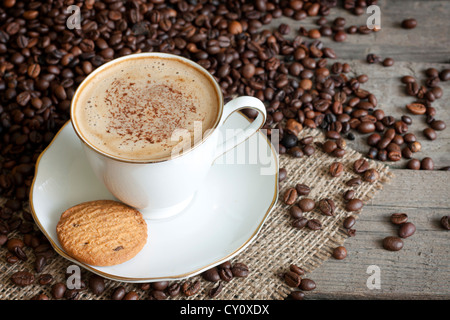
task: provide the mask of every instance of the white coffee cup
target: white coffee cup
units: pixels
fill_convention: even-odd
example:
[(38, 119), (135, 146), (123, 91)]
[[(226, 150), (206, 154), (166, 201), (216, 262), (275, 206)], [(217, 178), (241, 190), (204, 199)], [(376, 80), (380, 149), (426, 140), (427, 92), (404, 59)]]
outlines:
[[(164, 53), (141, 53), (126, 56), (113, 60), (99, 67), (88, 76), (78, 88), (72, 100), (71, 111), (72, 124), (74, 129), (81, 141), (88, 160), (95, 174), (118, 200), (139, 210), (146, 219), (153, 219), (164, 218), (175, 215), (187, 207), (204, 181), (215, 159), (232, 148), (243, 142), (259, 130), (265, 122), (266, 118), (265, 106), (259, 99), (248, 96), (237, 97), (225, 104), (220, 87), (212, 75), (206, 70), (194, 62), (182, 57)], [(220, 99), (220, 109), (214, 127), (194, 146), (167, 159), (156, 161), (129, 161), (117, 158), (98, 149), (88, 141), (81, 132), (76, 120), (74, 110), (77, 106), (78, 98), (84, 87), (88, 86), (91, 78), (100, 74), (112, 65), (130, 59), (142, 58), (144, 57), (153, 57), (177, 59), (189, 64), (209, 77), (217, 95)], [(233, 112), (250, 107), (259, 113), (255, 120), (242, 130), (236, 130), (236, 134), (219, 146), (219, 129)]]

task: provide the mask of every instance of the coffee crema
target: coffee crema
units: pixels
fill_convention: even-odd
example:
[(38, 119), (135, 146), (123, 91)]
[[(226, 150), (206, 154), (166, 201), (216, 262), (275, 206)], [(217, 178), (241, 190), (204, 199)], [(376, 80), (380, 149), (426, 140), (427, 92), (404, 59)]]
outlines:
[(101, 152), (113, 157), (133, 161), (149, 161), (169, 159), (174, 148), (182, 139), (175, 132), (189, 132), (192, 147), (194, 143), (194, 131), (197, 142), (200, 131), (202, 136), (217, 123), (221, 102), (212, 80), (200, 70), (183, 61), (174, 58), (152, 57), (142, 57), (122, 60), (109, 66), (86, 81), (82, 86), (73, 106), (72, 115), (75, 125), (83, 139)]

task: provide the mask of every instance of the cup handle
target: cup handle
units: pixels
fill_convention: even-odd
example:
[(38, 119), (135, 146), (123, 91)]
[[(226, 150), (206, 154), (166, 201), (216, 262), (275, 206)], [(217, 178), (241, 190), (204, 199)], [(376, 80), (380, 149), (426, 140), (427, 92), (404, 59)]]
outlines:
[(258, 111), (258, 116), (243, 130), (236, 130), (235, 134), (221, 144), (218, 145), (216, 151), (214, 159), (216, 159), (223, 154), (243, 142), (259, 130), (264, 124), (266, 120), (266, 108), (262, 101), (254, 97), (248, 96), (241, 96), (230, 101), (224, 106), (224, 110), (220, 121), (218, 127), (222, 126), (231, 114), (240, 110), (249, 108)]

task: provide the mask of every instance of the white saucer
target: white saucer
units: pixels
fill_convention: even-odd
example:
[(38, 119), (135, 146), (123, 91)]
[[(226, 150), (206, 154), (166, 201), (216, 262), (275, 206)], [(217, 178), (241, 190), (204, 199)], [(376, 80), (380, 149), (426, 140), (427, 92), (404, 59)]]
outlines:
[[(85, 201), (114, 198), (95, 176), (89, 166), (82, 150), (81, 145), (69, 120), (59, 132), (37, 161), (35, 175), (30, 194), (30, 205), (33, 216), (37, 224), (59, 254), (71, 261), (106, 278), (128, 282), (146, 282), (181, 279), (198, 274), (233, 257), (243, 250), (254, 240), (278, 198), (278, 160), (276, 152), (264, 134), (259, 132), (243, 144), (231, 150), (216, 160), (210, 171), (205, 183), (197, 193), (189, 206), (181, 213), (173, 217), (160, 220), (147, 220), (149, 237), (146, 246), (132, 259), (119, 265), (107, 267), (98, 267), (80, 263), (65, 253), (57, 239), (56, 225), (62, 212), (74, 205)], [(249, 122), (241, 113), (233, 113), (221, 130), (245, 127)], [(257, 154), (247, 152), (257, 150)], [(255, 150), (255, 142), (258, 146)]]

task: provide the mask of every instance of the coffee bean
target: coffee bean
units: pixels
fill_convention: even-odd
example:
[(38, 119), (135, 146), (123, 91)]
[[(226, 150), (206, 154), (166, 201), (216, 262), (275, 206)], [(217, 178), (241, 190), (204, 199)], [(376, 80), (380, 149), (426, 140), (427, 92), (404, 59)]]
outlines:
[(220, 281), (219, 284), (215, 287), (211, 288), (208, 295), (209, 295), (210, 298), (214, 298), (218, 296), (221, 292), (223, 289), (223, 285)]
[(345, 207), (346, 210), (349, 211), (357, 211), (362, 209), (364, 205), (362, 201), (359, 199), (352, 199), (348, 201)]
[(425, 105), (424, 105), (420, 103), (410, 103), (412, 104), (408, 104), (406, 107), (408, 111), (415, 115), (422, 115), (426, 113), (426, 109)]
[(122, 300), (139, 300), (139, 296), (137, 292), (133, 291), (130, 291), (126, 293)]
[(434, 161), (429, 157), (424, 157), (420, 163), (420, 169), (423, 170), (434, 170)]
[(283, 199), (285, 204), (290, 205), (294, 204), (297, 199), (298, 196), (297, 191), (295, 188), (290, 188), (285, 191)]
[(424, 136), (429, 140), (435, 140), (437, 137), (437, 135), (434, 129), (430, 128), (425, 128), (423, 131)]
[(450, 230), (450, 216), (444, 216), (440, 219), (440, 223), (443, 228), (447, 230)]
[(390, 67), (394, 65), (394, 60), (391, 58), (385, 58), (383, 61), (383, 66), (388, 67)]
[(310, 279), (305, 278), (303, 279), (302, 279), (300, 283), (299, 288), (304, 291), (311, 291), (315, 289), (316, 287), (316, 285), (314, 281)]
[(292, 264), (291, 264), (289, 268), (289, 270), (296, 273), (301, 276), (305, 274), (305, 271), (303, 269), (296, 265)]
[(310, 229), (316, 231), (316, 230), (320, 230), (322, 227), (322, 226), (321, 222), (317, 219), (311, 219), (310, 221), (309, 219), (306, 226)]
[(284, 279), (287, 285), (291, 287), (297, 287), (300, 285), (301, 281), (302, 280), (300, 275), (298, 273), (291, 271), (289, 271), (284, 274)]
[(348, 191), (344, 192), (344, 195), (343, 196), (344, 200), (348, 201), (354, 198), (355, 194), (355, 191), (353, 190), (347, 190)]
[(111, 296), (111, 299), (114, 300), (122, 300), (124, 298), (126, 294), (126, 290), (124, 286), (117, 286), (119, 287), (115, 288)]
[(421, 165), (421, 161), (417, 159), (412, 159), (409, 161), (408, 162), (406, 166), (408, 169), (415, 170), (420, 170)]
[(310, 191), (311, 193), (311, 188), (308, 186), (304, 184), (298, 184), (297, 183), (296, 188), (298, 195), (303, 196), (309, 195)]
[(313, 199), (307, 198), (303, 198), (298, 202), (298, 206), (302, 211), (303, 212), (308, 212), (312, 211), (315, 207), (315, 202)]
[(398, 233), (399, 237), (404, 238), (410, 237), (411, 236), (415, 233), (416, 229), (415, 225), (414, 224), (410, 222), (406, 222), (401, 225), (398, 231)]
[(328, 140), (324, 142), (322, 146), (323, 151), (327, 153), (332, 153), (336, 148), (337, 150), (337, 145), (335, 141), (331, 140)]
[(363, 180), (366, 182), (372, 183), (376, 182), (379, 178), (379, 174), (377, 170), (372, 168), (373, 169), (368, 169), (363, 175)]
[(347, 229), (349, 229), (353, 227), (356, 222), (356, 221), (355, 217), (351, 216), (350, 216), (346, 218), (343, 223), (343, 227)]
[(407, 222), (408, 218), (408, 215), (405, 213), (393, 213), (390, 218), (390, 220), (393, 224), (397, 225), (401, 225)]
[(175, 297), (180, 293), (181, 289), (181, 287), (179, 283), (175, 282), (176, 283), (171, 283), (167, 289), (167, 291), (170, 297)]
[(236, 263), (232, 266), (231, 270), (234, 277), (238, 277), (242, 278), (243, 277), (247, 277), (249, 273), (249, 269), (248, 268), (245, 264), (241, 263)]
[(333, 251), (332, 255), (335, 259), (340, 260), (341, 260), (345, 259), (347, 255), (347, 251), (345, 247), (343, 246), (337, 246)]
[(361, 185), (362, 181), (361, 178), (357, 177), (351, 179), (346, 182), (346, 185), (352, 187), (352, 186), (356, 186)]
[(233, 278), (233, 274), (231, 270), (231, 268), (220, 268), (219, 271), (220, 278), (224, 281), (227, 282), (231, 281)]
[(339, 162), (334, 162), (330, 165), (329, 170), (329, 172), (332, 177), (337, 177), (341, 176), (344, 170), (343, 164)]
[(320, 210), (322, 214), (329, 216), (333, 216), (334, 214), (335, 208), (335, 204), (333, 200), (331, 199), (323, 199), (319, 201), (318, 205)]
[(303, 300), (305, 296), (305, 293), (301, 291), (297, 290), (296, 291), (292, 291), (289, 296), (294, 300)]
[(445, 122), (441, 120), (433, 120), (430, 125), (432, 129), (437, 130), (435, 131), (440, 131), (445, 130), (446, 126)]
[(184, 294), (189, 297), (190, 296), (194, 295), (199, 292), (201, 288), (201, 284), (199, 280), (197, 280), (193, 282), (189, 281), (187, 281), (183, 283), (181, 289)]
[(398, 251), (402, 249), (403, 247), (403, 242), (401, 238), (392, 236), (389, 236), (383, 239), (383, 248), (390, 251)]
[(299, 217), (294, 219), (291, 224), (292, 226), (293, 227), (297, 229), (301, 229), (305, 227), (307, 225), (308, 221), (308, 219), (304, 217)]
[(361, 174), (359, 173), (364, 173), (365, 171), (369, 169), (369, 163), (367, 160), (363, 159), (359, 159), (355, 161), (353, 165), (353, 168), (355, 172)]
[(291, 207), (289, 211), (290, 212), (290, 216), (295, 219), (301, 218), (303, 215), (303, 211), (296, 205), (295, 205)]
[(30, 285), (34, 282), (35, 279), (33, 274), (27, 271), (16, 271), (11, 277), (12, 282), (16, 285), (24, 287)]
[(285, 168), (281, 168), (279, 169), (279, 173), (278, 177), (279, 181), (280, 182), (286, 179), (287, 175), (287, 170)]
[(104, 292), (105, 288), (105, 284), (104, 280), (101, 276), (94, 274), (92, 274), (89, 278), (89, 287), (93, 294), (98, 295), (102, 294)]
[(207, 281), (215, 282), (220, 280), (220, 276), (217, 268), (215, 267), (214, 267), (207, 270), (202, 273), (202, 277)]
[(64, 296), (65, 292), (67, 288), (65, 284), (60, 282), (58, 282), (53, 285), (51, 289), (51, 292), (54, 299), (62, 299)]
[(450, 80), (450, 69), (443, 69), (439, 74), (439, 76), (441, 80), (442, 81), (446, 81)]
[(164, 291), (160, 290), (153, 290), (151, 293), (151, 299), (160, 301), (162, 300), (166, 300), (168, 298), (166, 293)]
[(417, 22), (416, 19), (412, 18), (407, 19), (403, 20), (401, 24), (402, 28), (407, 29), (412, 29), (416, 27), (417, 26)]

